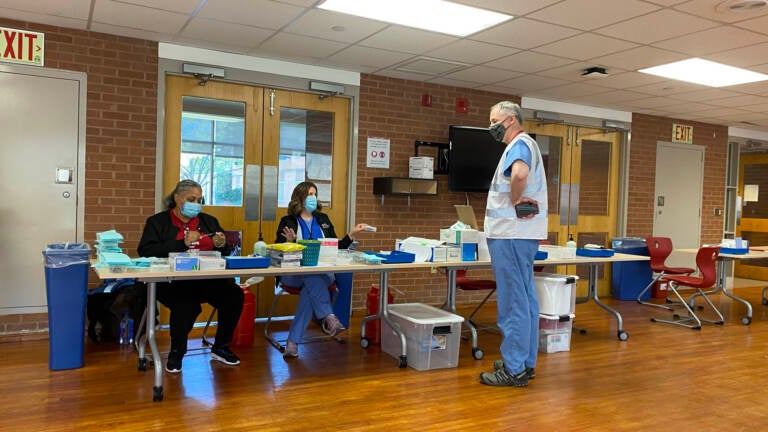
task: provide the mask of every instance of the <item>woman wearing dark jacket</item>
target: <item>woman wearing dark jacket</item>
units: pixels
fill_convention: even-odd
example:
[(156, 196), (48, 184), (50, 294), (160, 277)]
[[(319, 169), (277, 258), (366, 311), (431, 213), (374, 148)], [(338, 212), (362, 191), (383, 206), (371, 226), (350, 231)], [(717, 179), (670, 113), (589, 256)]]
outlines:
[[(201, 303), (209, 303), (218, 310), (218, 322), (214, 345), (211, 349), (211, 358), (229, 365), (237, 365), (241, 361), (227, 346), (231, 340), (243, 306), (244, 296), (242, 291), (233, 279), (196, 279), (157, 284), (157, 299), (170, 309), (170, 325), (171, 347), (165, 369), (171, 373), (181, 372), (183, 357), (187, 350), (188, 335), (201, 311)], [(164, 201), (165, 210), (148, 218), (138, 248), (138, 254), (143, 257), (167, 257), (172, 252), (184, 252), (190, 249), (205, 251), (216, 250), (225, 255), (229, 253), (222, 227), (215, 217), (201, 212), (202, 187), (194, 180), (182, 180)]]
[[(323, 331), (334, 336), (345, 329), (338, 319), (332, 312), (328, 288), (334, 281), (333, 273), (324, 274), (283, 276), (280, 282), (288, 286), (301, 288), (298, 305), (289, 332), (283, 357), (290, 358), (298, 357), (298, 344), (302, 341), (306, 329), (313, 316), (323, 319)], [(317, 200), (317, 186), (311, 182), (302, 182), (294, 188), (288, 208), (288, 215), (282, 217), (277, 230), (276, 243), (325, 238), (337, 238), (334, 227), (327, 215), (321, 212), (322, 206)], [(349, 233), (339, 240), (338, 247), (346, 250), (353, 241), (355, 236), (365, 228), (367, 224), (357, 224)]]

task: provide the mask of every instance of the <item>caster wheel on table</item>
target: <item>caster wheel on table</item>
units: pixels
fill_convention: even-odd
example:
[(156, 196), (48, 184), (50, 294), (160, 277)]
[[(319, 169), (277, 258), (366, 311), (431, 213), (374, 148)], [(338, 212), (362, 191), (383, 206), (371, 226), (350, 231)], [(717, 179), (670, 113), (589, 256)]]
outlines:
[(147, 362), (146, 358), (139, 358), (137, 364), (137, 369), (140, 371), (146, 371), (147, 367)]
[(164, 387), (161, 386), (157, 387), (153, 387), (153, 401), (155, 402), (163, 400), (163, 388)]
[(407, 356), (403, 355), (402, 354), (399, 358), (399, 362), (398, 366), (399, 368), (403, 368), (407, 367)]
[(768, 305), (768, 299), (764, 298), (762, 300), (762, 304), (764, 305)]
[(367, 349), (370, 345), (370, 341), (368, 338), (364, 337), (360, 339), (360, 344), (362, 348)]
[(749, 325), (751, 322), (751, 317), (744, 317), (741, 319), (741, 323), (744, 325)]
[(477, 360), (481, 360), (484, 356), (484, 352), (482, 349), (478, 348), (473, 348), (472, 350), (472, 354), (475, 359)]
[(626, 341), (628, 338), (628, 333), (624, 331), (618, 331), (617, 335), (619, 340), (622, 341)]

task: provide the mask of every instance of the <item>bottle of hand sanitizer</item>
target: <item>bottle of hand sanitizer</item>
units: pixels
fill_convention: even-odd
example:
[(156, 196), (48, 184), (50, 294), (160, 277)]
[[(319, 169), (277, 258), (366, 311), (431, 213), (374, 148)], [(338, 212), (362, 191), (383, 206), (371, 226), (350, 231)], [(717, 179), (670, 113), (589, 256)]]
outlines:
[(576, 248), (577, 246), (577, 244), (575, 240), (574, 242), (573, 235), (574, 234), (569, 234), (569, 238), (567, 242), (566, 243), (566, 247), (571, 248)]
[(261, 233), (259, 233), (259, 237), (257, 242), (254, 245), (254, 249), (253, 254), (255, 255), (262, 256), (266, 256), (267, 254), (267, 245), (264, 241)]

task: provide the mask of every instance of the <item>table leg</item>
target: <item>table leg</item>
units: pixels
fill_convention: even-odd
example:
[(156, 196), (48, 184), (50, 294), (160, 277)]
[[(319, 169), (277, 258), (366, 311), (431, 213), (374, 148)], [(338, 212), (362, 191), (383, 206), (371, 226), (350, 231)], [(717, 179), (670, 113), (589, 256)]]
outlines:
[(762, 291), (762, 304), (764, 305), (768, 305), (768, 297), (766, 297), (766, 293), (768, 292), (768, 286), (766, 286)]
[[(726, 296), (745, 305), (747, 312), (746, 316), (741, 318), (741, 323), (744, 325), (750, 325), (753, 314), (753, 310), (751, 304), (746, 300), (727, 291), (727, 281), (726, 270), (727, 264), (733, 260), (729, 258), (719, 258), (716, 266), (717, 277), (714, 289), (705, 293), (708, 295), (715, 294), (721, 291)], [(695, 298), (701, 294), (695, 293), (689, 298), (689, 305), (693, 310)]]
[(161, 401), (163, 398), (163, 376), (162, 359), (157, 344), (155, 332), (156, 302), (156, 282), (147, 282), (147, 297), (148, 313), (146, 319), (146, 331), (155, 367), (155, 377), (153, 391), (153, 401)]
[(597, 292), (598, 270), (598, 265), (601, 263), (589, 263), (589, 278), (588, 299), (592, 299), (599, 306), (616, 317), (617, 323), (617, 336), (619, 340), (624, 341), (628, 340), (628, 333), (623, 330), (623, 320), (621, 315), (617, 311), (600, 301)]
[(401, 344), (401, 353), (398, 366), (401, 368), (407, 367), (407, 350), (406, 339), (404, 334), (396, 323), (389, 317), (388, 310), (388, 271), (385, 270), (380, 272), (379, 310), (377, 314), (364, 317), (361, 326), (361, 346), (367, 349), (369, 342), (365, 335), (365, 324), (369, 321), (376, 319), (381, 319), (382, 323), (389, 325), (399, 337)]
[[(456, 295), (457, 291), (456, 282), (456, 268), (450, 267), (446, 268), (447, 276), (447, 288), (446, 301), (441, 308), (454, 314), (459, 315), (456, 309)], [(470, 331), (471, 337), (473, 357), (478, 360), (483, 358), (484, 354), (482, 350), (478, 348), (478, 335), (476, 327), (468, 318), (463, 321), (464, 326)]]

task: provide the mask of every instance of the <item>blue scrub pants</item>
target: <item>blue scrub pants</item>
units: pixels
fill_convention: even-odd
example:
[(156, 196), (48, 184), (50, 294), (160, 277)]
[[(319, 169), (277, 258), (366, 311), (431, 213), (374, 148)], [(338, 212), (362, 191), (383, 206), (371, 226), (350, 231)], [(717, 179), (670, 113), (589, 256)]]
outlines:
[(497, 288), (497, 324), (502, 334), (502, 342), (500, 348), (505, 367), (509, 373), (518, 374), (526, 368), (533, 368), (536, 364), (538, 348), (538, 323), (539, 305), (533, 277), (533, 268), (534, 258), (539, 244), (538, 240), (520, 239), (489, 239), (487, 241)]
[(289, 328), (288, 340), (298, 344), (303, 340), (306, 329), (314, 316), (321, 319), (332, 313), (332, 310), (328, 288), (334, 281), (334, 275), (331, 273), (327, 274), (321, 274), (301, 276), (291, 275), (281, 277), (281, 284), (295, 288), (301, 288), (297, 307), (294, 318)]

